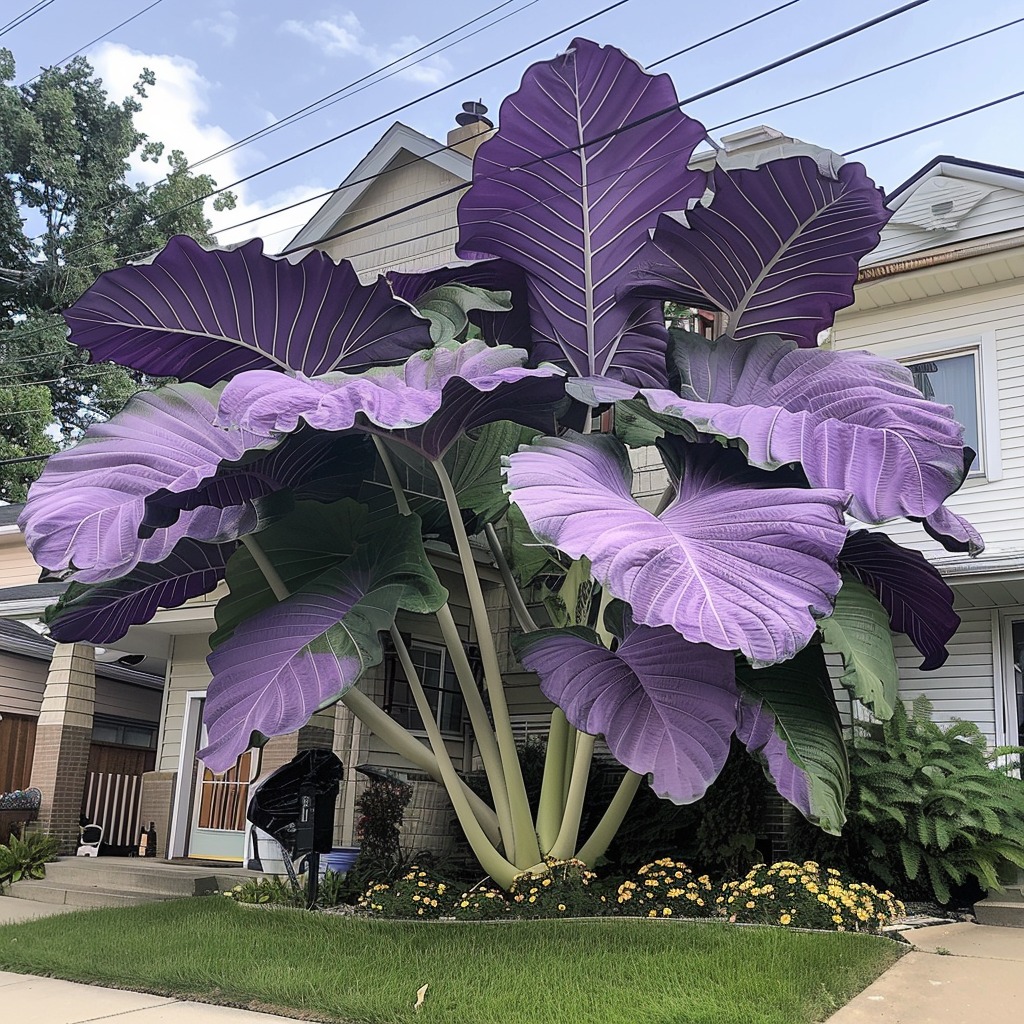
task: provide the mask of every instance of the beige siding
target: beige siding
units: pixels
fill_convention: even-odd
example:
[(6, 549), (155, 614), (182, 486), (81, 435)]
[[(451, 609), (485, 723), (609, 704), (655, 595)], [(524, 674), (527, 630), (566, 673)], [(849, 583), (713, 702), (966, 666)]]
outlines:
[(6, 653), (0, 653), (0, 712), (6, 711), (15, 714), (38, 716), (48, 669), (48, 662), (39, 659), (24, 657)]
[(123, 682), (97, 677), (95, 713), (157, 724), (159, 720), (161, 707), (162, 694), (159, 690), (131, 685)]
[[(368, 226), (320, 247), (336, 259), (349, 258), (364, 280), (386, 269), (409, 269), (439, 265), (453, 258), (457, 232), (455, 225), (455, 210), (460, 194), (455, 192), (380, 223)], [(434, 194), (464, 183), (462, 179), (426, 160), (413, 161), (411, 154), (403, 153), (389, 165), (389, 170), (369, 187), (359, 200), (327, 233), (333, 234)]]
[[(1020, 508), (1024, 507), (1024, 308), (1024, 282), (1016, 282), (877, 309), (859, 314), (841, 313), (837, 319), (834, 344), (841, 349), (865, 349), (884, 356), (897, 356), (901, 348), (934, 339), (937, 350), (957, 339), (992, 334), (995, 340), (1002, 480), (971, 479), (946, 504), (958, 513), (967, 516), (983, 534), (990, 548), (1023, 548), (1024, 540), (1019, 527)], [(897, 541), (934, 555), (943, 551), (914, 524), (900, 522), (885, 527)]]
[(177, 770), (181, 750), (183, 726), (186, 707), (186, 693), (191, 690), (205, 691), (211, 677), (205, 658), (210, 653), (206, 635), (191, 635), (174, 636), (166, 684), (157, 762), (157, 771), (173, 771)]
[(19, 533), (0, 534), (0, 579), (3, 587), (14, 587), (38, 582), (40, 570), (33, 560), (25, 545), (23, 536)]

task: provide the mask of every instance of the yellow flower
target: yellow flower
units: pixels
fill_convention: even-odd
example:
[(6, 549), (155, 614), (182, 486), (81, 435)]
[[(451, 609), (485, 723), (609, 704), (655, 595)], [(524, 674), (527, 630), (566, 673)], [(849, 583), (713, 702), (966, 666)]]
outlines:
[(836, 914), (831, 917), (832, 921), (838, 924), (842, 923), (842, 918), (840, 914)]
[(564, 912), (566, 909), (566, 905), (562, 904), (558, 904), (558, 908), (557, 908), (560, 912)]
[(663, 916), (671, 916), (672, 912), (671, 907), (664, 907), (662, 911)]
[(528, 902), (532, 904), (536, 902), (536, 896), (532, 894), (529, 898)]
[(785, 913), (781, 915), (779, 920), (781, 925), (789, 925), (792, 919), (790, 914)]
[(753, 901), (747, 901), (745, 905), (746, 909), (753, 909), (755, 906), (755, 902)]
[(657, 916), (657, 912), (654, 908), (648, 911), (648, 916), (652, 918)]
[(468, 900), (462, 900), (460, 904), (460, 907), (465, 908), (469, 906), (470, 905)]

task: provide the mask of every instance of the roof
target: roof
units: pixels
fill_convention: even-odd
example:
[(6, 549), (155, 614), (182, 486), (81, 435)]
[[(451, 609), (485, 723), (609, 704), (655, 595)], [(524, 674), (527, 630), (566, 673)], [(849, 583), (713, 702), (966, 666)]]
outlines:
[(285, 248), (290, 250), (299, 247), (316, 245), (347, 212), (356, 204), (378, 175), (402, 153), (406, 153), (417, 159), (425, 160), (467, 182), (472, 179), (472, 159), (400, 122), (395, 122), (378, 141)]
[[(53, 641), (43, 636), (22, 621), (0, 618), (0, 652), (49, 661), (56, 645)], [(105, 663), (97, 662), (95, 670), (98, 677), (153, 689), (162, 689), (164, 682), (162, 677), (114, 663)]]
[[(892, 208), (898, 208), (902, 201), (900, 197), (916, 184), (924, 179), (943, 172), (943, 166), (950, 168), (960, 168), (966, 171), (982, 172), (985, 176), (1024, 179), (1024, 170), (1020, 170), (966, 159), (949, 155), (939, 155), (886, 195), (886, 205)], [(976, 175), (966, 175), (971, 178)]]
[(16, 524), (21, 512), (24, 508), (24, 504), (9, 504), (0, 506), (0, 526)]

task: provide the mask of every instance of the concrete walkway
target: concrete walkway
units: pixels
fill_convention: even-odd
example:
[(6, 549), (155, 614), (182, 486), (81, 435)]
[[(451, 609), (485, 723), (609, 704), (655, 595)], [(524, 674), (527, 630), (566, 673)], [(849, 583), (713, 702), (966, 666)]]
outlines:
[(915, 949), (828, 1020), (827, 1024), (992, 1024), (1020, 1019), (1024, 1002), (1024, 929), (960, 923), (923, 928), (904, 933)]

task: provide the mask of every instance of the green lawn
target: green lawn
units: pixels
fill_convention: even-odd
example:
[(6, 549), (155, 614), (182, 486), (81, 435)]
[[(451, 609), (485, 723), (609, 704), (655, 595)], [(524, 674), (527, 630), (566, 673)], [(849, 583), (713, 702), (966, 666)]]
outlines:
[[(207, 897), (113, 910), (80, 912), (0, 928), (0, 970), (38, 974), (302, 1015), (306, 1019), (383, 1024), (414, 1020), (423, 1024), (807, 1024), (823, 1020), (897, 959), (901, 949), (890, 941), (864, 935), (803, 933), (781, 929), (634, 920), (540, 921), (493, 924), (394, 923), (284, 910), (248, 910), (221, 898)], [(411, 1012), (416, 989), (430, 983), (422, 1013)]]

